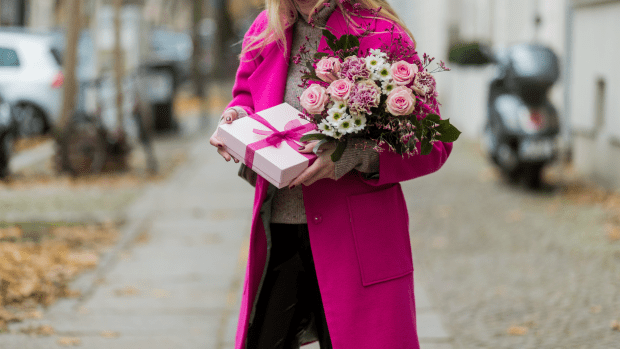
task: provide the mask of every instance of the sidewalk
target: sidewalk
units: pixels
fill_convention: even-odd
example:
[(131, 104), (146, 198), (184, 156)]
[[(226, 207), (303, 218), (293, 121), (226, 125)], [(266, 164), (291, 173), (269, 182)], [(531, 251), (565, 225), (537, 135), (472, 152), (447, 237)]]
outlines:
[[(9, 327), (12, 333), (0, 335), (0, 348), (46, 349), (67, 347), (76, 342), (82, 348), (142, 348), (147, 349), (192, 348), (228, 349), (233, 347), (242, 283), (245, 270), (253, 188), (238, 179), (236, 164), (225, 164), (209, 144), (208, 132), (193, 145), (187, 162), (165, 184), (148, 188), (142, 197), (131, 206), (128, 213), (129, 220), (124, 229), (124, 236), (117, 249), (103, 258), (96, 272), (78, 279), (73, 285), (84, 293), (82, 299), (63, 299), (46, 311), (42, 319), (26, 321)], [(417, 278), (416, 291), (418, 314), (418, 325), (423, 349), (451, 349), (450, 338), (441, 323), (441, 319), (428, 300), (422, 280)], [(54, 335), (33, 337), (17, 332), (21, 329), (49, 324), (54, 330)], [(318, 348), (317, 344), (304, 347), (308, 349)]]

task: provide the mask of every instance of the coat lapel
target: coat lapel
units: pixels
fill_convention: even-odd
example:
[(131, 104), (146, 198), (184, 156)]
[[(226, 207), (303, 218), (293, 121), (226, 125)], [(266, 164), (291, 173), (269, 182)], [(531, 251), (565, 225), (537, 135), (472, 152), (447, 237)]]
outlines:
[(287, 47), (287, 52), (286, 56), (282, 54), (282, 50), (275, 42), (268, 45), (264, 50), (262, 54), (263, 61), (258, 66), (254, 73), (249, 78), (250, 86), (256, 112), (275, 106), (282, 103), (284, 96), (291, 52), (293, 28), (289, 27), (285, 32)]

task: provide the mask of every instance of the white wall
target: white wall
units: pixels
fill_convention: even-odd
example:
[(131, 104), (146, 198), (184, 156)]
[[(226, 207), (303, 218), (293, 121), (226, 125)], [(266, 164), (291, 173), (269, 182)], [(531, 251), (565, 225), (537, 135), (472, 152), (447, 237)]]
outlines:
[(573, 129), (590, 131), (594, 128), (596, 81), (602, 77), (606, 82), (605, 124), (602, 132), (620, 138), (620, 95), (620, 69), (618, 69), (618, 57), (620, 57), (620, 21), (620, 1), (608, 5), (576, 9), (574, 16), (574, 34), (572, 74), (571, 107), (573, 116), (572, 121)]
[[(620, 57), (620, 22), (616, 19), (620, 18), (620, 1), (603, 5), (576, 8), (574, 14), (574, 37), (572, 53), (573, 61), (571, 66), (572, 74), (570, 102), (572, 127), (575, 131), (574, 142), (574, 163), (579, 172), (611, 188), (620, 188), (620, 147), (612, 144), (612, 140), (620, 141), (620, 70), (618, 66), (618, 57)], [(601, 129), (596, 129), (597, 91), (597, 81), (602, 78), (605, 82), (605, 93)]]
[[(458, 27), (461, 41), (481, 41), (496, 47), (503, 47), (524, 42), (540, 42), (553, 48), (557, 55), (563, 60), (565, 41), (565, 17), (568, 0), (434, 0), (392, 0), (391, 3), (415, 36), (420, 53), (426, 52), (440, 59), (447, 60), (449, 40), (449, 29), (451, 25)], [(436, 75), (438, 83), (443, 116), (449, 118), (464, 132), (464, 136), (471, 138), (480, 137), (486, 118), (486, 103), (489, 83), (494, 73), (493, 67), (464, 67), (452, 66), (453, 71)], [(553, 89), (551, 98), (562, 115), (564, 94), (561, 82)], [(541, 26), (536, 30), (535, 20), (537, 12), (541, 18)]]

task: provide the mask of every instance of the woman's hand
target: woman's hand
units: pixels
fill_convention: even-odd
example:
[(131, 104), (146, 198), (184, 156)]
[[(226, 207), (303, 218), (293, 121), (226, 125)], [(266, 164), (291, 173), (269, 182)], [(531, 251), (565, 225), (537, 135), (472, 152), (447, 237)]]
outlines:
[[(318, 157), (313, 164), (306, 169), (295, 179), (290, 183), (289, 188), (291, 189), (300, 184), (307, 186), (311, 185), (316, 181), (325, 178), (335, 179), (335, 164), (331, 159), (331, 155), (335, 149), (335, 144), (331, 143), (327, 143), (322, 145), (318, 152)], [(304, 153), (311, 153), (314, 147), (317, 143), (317, 141), (308, 142), (304, 147), (300, 147), (299, 152)]]
[[(236, 164), (240, 161), (233, 157), (226, 151), (224, 149), (224, 143), (220, 141), (217, 137), (217, 128), (214, 134), (210, 138), (210, 144), (217, 148), (217, 151), (228, 163), (232, 158)], [(233, 109), (227, 109), (223, 114), (221, 118), (220, 125), (225, 123), (229, 124), (233, 122), (234, 120), (238, 119), (238, 113)]]

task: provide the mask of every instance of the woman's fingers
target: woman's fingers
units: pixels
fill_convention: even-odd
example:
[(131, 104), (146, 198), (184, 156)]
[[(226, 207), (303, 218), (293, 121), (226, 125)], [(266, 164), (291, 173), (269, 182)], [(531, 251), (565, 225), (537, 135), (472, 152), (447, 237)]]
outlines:
[(238, 119), (238, 115), (237, 111), (233, 109), (228, 109), (230, 110), (225, 111), (222, 116), (222, 122), (225, 123), (229, 124), (233, 122), (234, 120)]
[(231, 158), (232, 158), (230, 154), (222, 148), (220, 148), (218, 147), (217, 151), (227, 162), (231, 160)]
[(318, 162), (318, 158), (312, 165), (307, 168), (296, 178), (289, 184), (289, 188), (291, 189), (303, 183), (313, 176), (318, 170), (319, 169)]
[(318, 142), (319, 141), (313, 141), (306, 143), (306, 144), (299, 147), (298, 150), (301, 153), (310, 153), (312, 152), (314, 147)]

